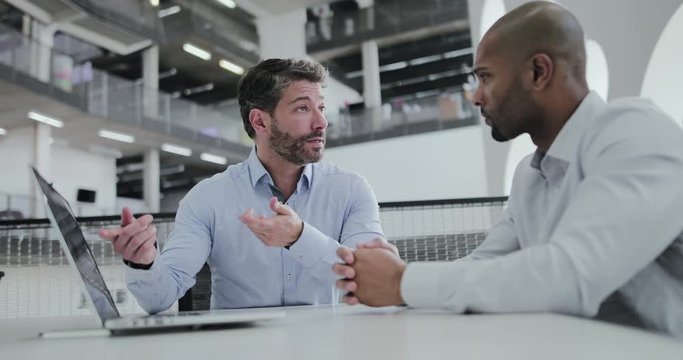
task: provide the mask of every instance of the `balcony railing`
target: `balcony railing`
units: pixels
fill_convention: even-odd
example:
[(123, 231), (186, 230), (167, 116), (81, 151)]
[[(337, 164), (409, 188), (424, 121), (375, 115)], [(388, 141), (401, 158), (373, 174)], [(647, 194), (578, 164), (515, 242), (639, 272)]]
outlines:
[[(33, 88), (37, 87), (54, 97), (91, 114), (100, 116), (110, 120), (130, 125), (135, 125), (224, 148), (238, 149), (246, 154), (251, 141), (242, 130), (242, 121), (238, 114), (228, 114), (181, 99), (176, 96), (144, 87), (141, 81), (130, 81), (92, 68), (89, 64), (76, 62), (74, 58), (30, 39), (23, 34), (6, 27), (0, 27), (0, 66), (4, 65), (10, 71), (3, 71), (8, 80), (14, 80), (18, 77)], [(46, 62), (46, 66), (40, 66), (41, 59)]]
[(306, 24), (306, 42), (309, 53), (346, 45), (363, 41), (446, 24), (453, 26), (458, 21), (462, 20), (465, 26), (468, 21), (468, 10), (466, 1), (427, 0), (420, 1), (408, 0), (395, 0), (379, 1), (375, 0), (373, 6), (361, 9), (346, 11), (324, 11), (317, 14), (313, 11), (309, 11), (309, 18)]
[(338, 122), (330, 125), (328, 132), (328, 146), (336, 146), (435, 131), (479, 124), (479, 120), (475, 108), (469, 99), (470, 92), (459, 89), (445, 92), (439, 94), (415, 99), (403, 100), (396, 99), (379, 107), (342, 111)]

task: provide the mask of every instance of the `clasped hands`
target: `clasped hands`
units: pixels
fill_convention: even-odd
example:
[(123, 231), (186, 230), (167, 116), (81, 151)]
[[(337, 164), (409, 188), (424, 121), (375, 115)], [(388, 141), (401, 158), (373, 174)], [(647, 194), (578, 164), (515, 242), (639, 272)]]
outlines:
[(397, 248), (383, 239), (375, 239), (369, 242), (359, 244), (356, 250), (346, 247), (339, 248), (337, 254), (344, 263), (333, 265), (333, 271), (342, 278), (336, 282), (337, 288), (348, 293), (342, 298), (345, 303), (352, 305), (361, 303), (370, 306), (382, 306), (401, 305), (405, 303), (400, 292), (401, 281), (407, 264), (399, 258)]

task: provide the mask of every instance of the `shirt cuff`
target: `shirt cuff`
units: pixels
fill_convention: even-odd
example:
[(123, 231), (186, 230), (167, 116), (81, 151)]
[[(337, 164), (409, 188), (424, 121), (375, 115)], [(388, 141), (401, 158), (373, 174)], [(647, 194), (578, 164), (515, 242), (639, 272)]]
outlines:
[(445, 306), (440, 300), (439, 291), (439, 280), (441, 271), (445, 264), (441, 263), (435, 263), (419, 262), (417, 263), (410, 263), (406, 268), (401, 281), (401, 294), (404, 301), (408, 306), (415, 307), (428, 307), (432, 308)]
[[(304, 222), (302, 232), (299, 238), (288, 250), (293, 257), (305, 267), (309, 267), (315, 264), (319, 260), (325, 256), (328, 246), (328, 237), (310, 224)], [(337, 251), (333, 249), (332, 252)]]
[(140, 269), (129, 266), (125, 266), (125, 274), (128, 281), (157, 281), (159, 277), (159, 270), (161, 266), (158, 254), (157, 257), (148, 269)]

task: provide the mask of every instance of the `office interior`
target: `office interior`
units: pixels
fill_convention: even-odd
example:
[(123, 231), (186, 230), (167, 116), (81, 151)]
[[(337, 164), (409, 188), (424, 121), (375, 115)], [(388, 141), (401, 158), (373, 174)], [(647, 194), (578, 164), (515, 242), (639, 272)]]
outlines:
[[(324, 160), (362, 175), (369, 181), (380, 203), (384, 231), (406, 261), (445, 261), (460, 258), (477, 246), (505, 207), (515, 165), (535, 148), (526, 135), (505, 143), (494, 142), (476, 107), (470, 102), (476, 83), (471, 74), (475, 49), (482, 35), (505, 12), (527, 1), (519, 0), (151, 0), (1, 0), (0, 5), (0, 260), (0, 318), (15, 319), (92, 314), (61, 252), (28, 166), (33, 165), (65, 196), (80, 219), (120, 311), (126, 315), (142, 311), (124, 285), (123, 266), (109, 247), (97, 241), (97, 228), (116, 225), (121, 207), (128, 206), (136, 213), (157, 213), (160, 244), (173, 227), (173, 215), (180, 200), (193, 185), (246, 158), (254, 144), (244, 131), (236, 99), (237, 83), (244, 71), (266, 57), (309, 57), (327, 66), (331, 76), (325, 89), (329, 127)], [(606, 100), (635, 96), (648, 97), (683, 126), (683, 48), (679, 45), (683, 27), (683, 0), (557, 0), (575, 14), (585, 28), (589, 86)], [(206, 276), (195, 291), (174, 306), (174, 310), (207, 309), (208, 301)]]

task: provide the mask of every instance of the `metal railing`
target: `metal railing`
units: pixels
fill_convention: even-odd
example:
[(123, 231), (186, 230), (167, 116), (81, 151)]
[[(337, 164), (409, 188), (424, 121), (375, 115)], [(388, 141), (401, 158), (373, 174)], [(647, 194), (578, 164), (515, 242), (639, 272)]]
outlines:
[(325, 5), (314, 7), (309, 12), (309, 18), (306, 24), (306, 40), (308, 51), (313, 52), (376, 38), (448, 23), (452, 23), (459, 20), (467, 21), (468, 17), (467, 1), (459, 1), (429, 0), (424, 1), (404, 0), (395, 0), (379, 1), (375, 0), (373, 6), (347, 11), (335, 11)]
[[(18, 220), (0, 221), (0, 271), (6, 273), (0, 284), (0, 318), (12, 318), (93, 314), (81, 292), (82, 288), (75, 272), (67, 262), (57, 238), (56, 230), (47, 219)], [(99, 228), (115, 226), (119, 221), (118, 216), (78, 218), (85, 237), (95, 257), (102, 274), (121, 314), (139, 313), (143, 312), (125, 285), (124, 274), (125, 266), (113, 251), (111, 243), (101, 240), (97, 234)], [(155, 221), (158, 231), (161, 248), (173, 226), (173, 214), (156, 214)]]
[(87, 112), (116, 122), (143, 127), (220, 147), (239, 148), (246, 154), (252, 142), (244, 132), (240, 114), (227, 114), (211, 108), (178, 98), (178, 95), (164, 93), (143, 86), (142, 81), (132, 81), (120, 78), (77, 62), (72, 57), (37, 42), (11, 28), (0, 26), (0, 66), (8, 67), (3, 77), (11, 81), (20, 76), (34, 88), (41, 83), (48, 86), (44, 90), (50, 95), (60, 100), (66, 100), (70, 104)]
[(469, 101), (470, 92), (460, 89), (456, 89), (433, 95), (414, 99), (398, 100), (383, 104), (381, 107), (342, 111), (338, 122), (330, 125), (328, 129), (328, 146), (344, 145), (361, 142), (388, 138), (479, 124), (479, 119), (474, 105)]
[[(47, 219), (26, 219), (22, 220), (0, 221), (0, 270), (6, 274), (0, 283), (0, 318), (69, 315), (90, 313), (75, 274), (68, 264), (57, 241), (57, 235)], [(407, 261), (450, 261), (466, 255), (482, 242), (489, 228), (497, 221), (506, 205), (507, 197), (490, 198), (460, 199), (387, 203), (380, 203), (380, 217), (387, 240), (396, 245), (402, 258)], [(119, 256), (114, 253), (110, 243), (99, 239), (97, 232), (100, 228), (115, 226), (120, 222), (118, 216), (102, 217), (82, 217), (78, 220), (120, 311), (125, 314), (143, 312), (124, 284), (124, 266)], [(197, 283), (189, 296), (182, 300), (181, 310), (208, 308), (210, 293), (210, 271), (204, 271), (198, 275)], [(157, 237), (162, 248), (173, 227), (174, 214), (156, 214)]]

